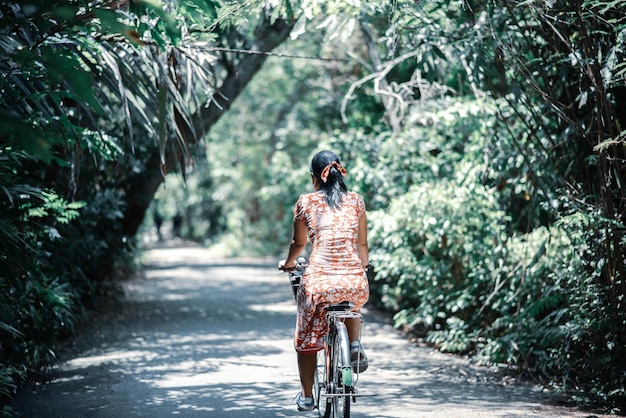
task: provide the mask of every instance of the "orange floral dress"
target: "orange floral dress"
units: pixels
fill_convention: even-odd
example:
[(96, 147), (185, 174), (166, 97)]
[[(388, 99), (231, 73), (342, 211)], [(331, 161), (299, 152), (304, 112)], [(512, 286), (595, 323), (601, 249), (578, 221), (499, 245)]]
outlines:
[(299, 352), (318, 351), (323, 348), (323, 337), (327, 331), (327, 323), (324, 308), (329, 304), (350, 301), (355, 303), (355, 310), (359, 309), (369, 300), (369, 286), (357, 249), (358, 226), (359, 220), (365, 212), (365, 205), (361, 196), (353, 192), (347, 192), (339, 209), (331, 210), (326, 202), (324, 191), (300, 195), (294, 209), (294, 219), (304, 221), (308, 227), (308, 237), (312, 246), (307, 269), (303, 275), (297, 295), (297, 313), (295, 339), (295, 349)]

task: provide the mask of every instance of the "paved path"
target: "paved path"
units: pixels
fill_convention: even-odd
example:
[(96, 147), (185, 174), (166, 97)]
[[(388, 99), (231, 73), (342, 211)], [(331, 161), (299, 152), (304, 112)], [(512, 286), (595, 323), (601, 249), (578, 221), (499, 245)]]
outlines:
[[(192, 417), (315, 417), (317, 412), (300, 413), (295, 410), (294, 398), (299, 388), (295, 354), (292, 345), (295, 306), (286, 276), (278, 273), (273, 260), (217, 259), (201, 248), (155, 248), (146, 254), (147, 269), (145, 276), (126, 283), (124, 302), (107, 308), (82, 330), (68, 350), (64, 351), (54, 379), (47, 385), (20, 390), (12, 407), (23, 417)], [(377, 315), (367, 311), (363, 340), (370, 359), (370, 369), (361, 375), (360, 390), (379, 393), (376, 397), (360, 399), (353, 407), (353, 417), (455, 417), (579, 417), (600, 416), (546, 403), (550, 398), (536, 388), (494, 379), (486, 369), (471, 366), (464, 360), (412, 344)]]

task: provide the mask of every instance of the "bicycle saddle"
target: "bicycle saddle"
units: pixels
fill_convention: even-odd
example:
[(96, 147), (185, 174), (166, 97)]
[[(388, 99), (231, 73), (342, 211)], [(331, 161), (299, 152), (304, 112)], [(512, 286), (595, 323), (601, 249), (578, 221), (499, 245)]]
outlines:
[(326, 311), (342, 311), (349, 310), (355, 307), (353, 302), (345, 301), (344, 301), (336, 304), (331, 304), (326, 307)]

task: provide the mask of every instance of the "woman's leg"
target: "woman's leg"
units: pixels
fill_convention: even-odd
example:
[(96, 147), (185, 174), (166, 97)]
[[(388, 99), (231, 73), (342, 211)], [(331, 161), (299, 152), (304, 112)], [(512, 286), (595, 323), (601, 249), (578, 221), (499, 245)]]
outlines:
[(361, 322), (361, 318), (346, 318), (344, 321), (346, 326), (350, 342), (357, 341), (360, 339)]
[(302, 395), (306, 397), (311, 397), (314, 395), (312, 393), (313, 389), (315, 369), (317, 365), (317, 352), (298, 352), (297, 354), (299, 371), (302, 388)]
[(360, 342), (361, 318), (347, 318), (345, 322), (350, 342), (350, 350), (351, 364), (354, 370), (359, 373), (364, 372), (368, 367), (368, 361)]

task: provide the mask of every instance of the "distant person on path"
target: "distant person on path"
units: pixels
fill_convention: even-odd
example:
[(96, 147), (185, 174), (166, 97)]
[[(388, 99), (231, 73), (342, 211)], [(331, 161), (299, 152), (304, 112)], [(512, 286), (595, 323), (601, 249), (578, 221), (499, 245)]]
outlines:
[(162, 241), (163, 238), (161, 230), (163, 222), (163, 218), (156, 207), (155, 208), (153, 214), (153, 218), (155, 226), (157, 232), (158, 242)]
[(172, 233), (173, 237), (177, 238), (180, 237), (182, 222), (183, 219), (181, 215), (177, 212), (173, 218), (172, 221)]
[[(300, 378), (302, 387), (296, 401), (299, 410), (311, 410), (315, 407), (312, 395), (317, 352), (323, 348), (323, 339), (327, 329), (324, 307), (330, 304), (348, 301), (355, 303), (354, 311), (358, 311), (369, 299), (369, 288), (365, 271), (368, 266), (367, 222), (363, 198), (357, 193), (348, 191), (343, 180), (347, 173), (336, 154), (329, 151), (321, 151), (313, 157), (310, 168), (311, 178), (315, 192), (301, 195), (295, 204), (293, 240), (286, 259), (278, 264), (284, 271), (296, 267), (296, 259), (306, 245), (308, 236), (312, 246), (307, 268), (302, 277), (300, 287), (296, 296), (297, 314), (295, 340)], [(352, 318), (345, 321), (351, 343), (352, 366), (362, 373), (367, 367), (367, 360), (360, 343), (361, 318)]]

